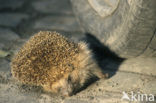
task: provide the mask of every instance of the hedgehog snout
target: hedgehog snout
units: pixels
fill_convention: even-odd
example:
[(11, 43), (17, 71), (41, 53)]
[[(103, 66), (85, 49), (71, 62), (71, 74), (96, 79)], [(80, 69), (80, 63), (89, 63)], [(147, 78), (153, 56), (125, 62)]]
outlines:
[(59, 93), (64, 96), (69, 96), (73, 95), (74, 88), (74, 84), (73, 84), (70, 76), (69, 76), (62, 81), (62, 85), (59, 89)]

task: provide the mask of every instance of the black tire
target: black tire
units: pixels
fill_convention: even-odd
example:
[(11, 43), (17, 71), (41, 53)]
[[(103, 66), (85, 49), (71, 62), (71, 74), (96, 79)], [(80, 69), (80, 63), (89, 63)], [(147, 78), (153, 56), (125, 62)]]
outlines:
[(130, 3), (129, 4), (127, 0), (120, 0), (117, 9), (110, 15), (104, 18), (99, 15), (92, 7), (89, 3), (88, 0), (71, 0), (73, 10), (81, 25), (85, 30), (85, 31), (90, 33), (96, 36), (103, 44), (107, 46), (114, 52), (121, 57), (127, 58), (131, 57), (144, 56), (156, 56), (156, 36), (155, 32), (156, 28), (156, 0), (128, 0), (132, 2)]

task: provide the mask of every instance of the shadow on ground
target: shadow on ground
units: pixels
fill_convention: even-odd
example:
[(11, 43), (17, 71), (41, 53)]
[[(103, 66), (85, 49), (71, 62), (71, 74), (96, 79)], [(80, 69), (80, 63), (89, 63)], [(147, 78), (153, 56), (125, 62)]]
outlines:
[[(118, 57), (118, 56), (107, 47), (102, 44), (96, 37), (89, 33), (86, 33), (86, 37), (81, 40), (84, 41), (88, 44), (89, 48), (92, 52), (93, 54), (93, 58), (96, 59), (97, 63), (101, 69), (102, 69), (104, 74), (108, 74), (108, 79), (114, 76), (118, 70), (118, 69), (121, 64), (125, 59), (123, 58)], [(97, 78), (92, 78), (89, 80), (88, 81), (85, 86), (78, 91), (75, 92), (79, 92), (85, 89), (90, 85), (99, 79)]]
[[(104, 72), (104, 73), (108, 73), (109, 74), (109, 78), (116, 74), (117, 70), (118, 72), (118, 66), (119, 68), (120, 64), (126, 59), (122, 58), (119, 57), (107, 47), (102, 44), (96, 37), (88, 33), (86, 33), (86, 37), (85, 40), (89, 46), (90, 50), (91, 49), (93, 53), (93, 57), (96, 59), (97, 63), (101, 68)], [(107, 65), (111, 65), (112, 64), (111, 68), (107, 68)], [(115, 66), (114, 64), (115, 62)]]

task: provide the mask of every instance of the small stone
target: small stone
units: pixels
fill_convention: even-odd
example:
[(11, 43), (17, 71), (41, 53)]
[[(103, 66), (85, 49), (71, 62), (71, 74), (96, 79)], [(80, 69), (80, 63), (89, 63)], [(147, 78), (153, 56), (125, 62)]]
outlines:
[(28, 15), (27, 14), (15, 13), (0, 13), (0, 26), (4, 26), (15, 27), (19, 24), (21, 23), (21, 21), (28, 18)]
[(97, 90), (101, 91), (103, 90), (99, 89)]
[(5, 57), (10, 54), (8, 53), (10, 52), (8, 52), (1, 50), (0, 51), (0, 57)]

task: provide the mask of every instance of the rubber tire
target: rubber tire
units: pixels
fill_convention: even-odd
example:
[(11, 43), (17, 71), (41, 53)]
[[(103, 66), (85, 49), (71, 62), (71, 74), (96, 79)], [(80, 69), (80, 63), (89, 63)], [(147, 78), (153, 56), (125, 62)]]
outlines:
[(81, 26), (85, 29), (85, 31), (90, 33), (97, 37), (104, 45), (108, 47), (115, 53), (121, 57), (126, 58), (141, 56), (156, 56), (156, 36), (155, 32), (156, 28), (156, 0), (129, 0), (132, 2), (128, 4), (127, 0), (120, 0), (119, 4), (116, 11), (111, 15), (103, 18), (91, 7), (88, 1), (89, 0), (71, 0), (72, 7), (75, 14), (79, 21)]

